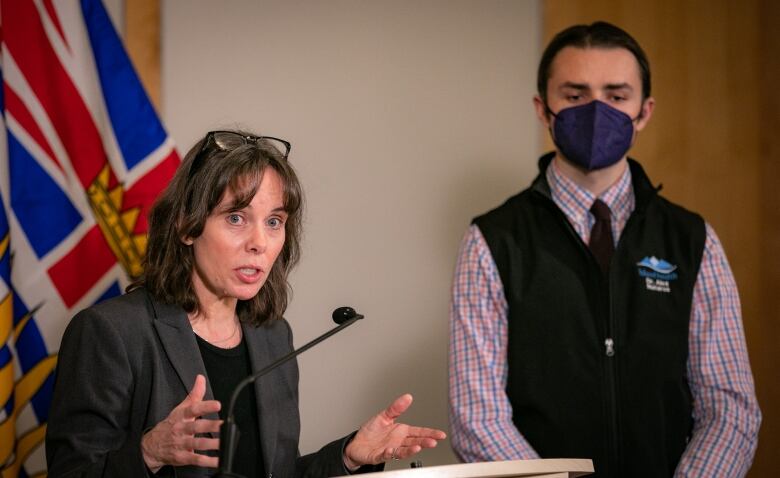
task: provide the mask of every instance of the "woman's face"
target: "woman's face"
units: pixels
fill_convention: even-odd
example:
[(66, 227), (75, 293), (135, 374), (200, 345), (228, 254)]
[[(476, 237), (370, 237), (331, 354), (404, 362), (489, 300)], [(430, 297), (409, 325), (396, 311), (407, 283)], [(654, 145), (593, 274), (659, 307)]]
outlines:
[(202, 234), (195, 239), (187, 238), (184, 242), (192, 245), (194, 254), (193, 285), (201, 306), (207, 307), (216, 302), (222, 302), (235, 307), (236, 300), (247, 300), (255, 296), (264, 284), (285, 242), (285, 225), (287, 214), (283, 208), (283, 184), (277, 172), (271, 168), (266, 168), (260, 186), (248, 206), (242, 209), (234, 208), (234, 193), (228, 188), (219, 203), (208, 217)]

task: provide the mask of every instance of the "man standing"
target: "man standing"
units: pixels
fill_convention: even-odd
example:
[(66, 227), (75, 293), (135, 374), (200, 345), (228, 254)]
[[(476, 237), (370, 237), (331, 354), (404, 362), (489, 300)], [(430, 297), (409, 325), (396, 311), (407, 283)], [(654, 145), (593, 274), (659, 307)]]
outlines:
[(661, 197), (638, 163), (625, 156), (653, 114), (649, 64), (643, 50), (629, 34), (614, 25), (599, 22), (567, 28), (555, 37), (544, 51), (538, 70), (538, 95), (533, 99), (537, 115), (552, 137), (556, 150), (539, 159), (540, 172), (529, 188), (473, 221), (463, 241), (455, 275), (451, 310), (450, 385), (450, 415), (453, 449), (463, 461), (477, 461), (563, 457), (592, 458), (598, 477), (743, 476), (751, 466), (761, 419), (746, 349), (737, 289), (718, 236), (701, 217)]

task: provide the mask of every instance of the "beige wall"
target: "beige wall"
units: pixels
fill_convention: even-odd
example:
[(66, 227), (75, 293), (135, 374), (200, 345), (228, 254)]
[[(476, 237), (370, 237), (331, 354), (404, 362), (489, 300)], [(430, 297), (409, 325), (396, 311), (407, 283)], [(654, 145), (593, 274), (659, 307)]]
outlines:
[[(351, 430), (401, 392), (410, 391), (417, 397), (407, 420), (447, 428), (446, 400), (449, 286), (459, 243), (471, 217), (494, 206), (529, 183), (534, 174), (539, 134), (530, 106), (540, 46), (541, 22), (538, 2), (449, 0), (215, 1), (168, 0), (161, 2), (162, 112), (165, 123), (182, 149), (210, 129), (240, 125), (256, 131), (289, 139), (293, 145), (291, 159), (301, 176), (308, 200), (304, 257), (293, 277), (295, 296), (287, 315), (300, 345), (332, 327), (330, 311), (348, 303), (366, 315), (366, 319), (301, 357), (302, 452), (311, 451), (328, 440)], [(448, 442), (439, 450), (420, 456), (429, 465), (454, 462)]]

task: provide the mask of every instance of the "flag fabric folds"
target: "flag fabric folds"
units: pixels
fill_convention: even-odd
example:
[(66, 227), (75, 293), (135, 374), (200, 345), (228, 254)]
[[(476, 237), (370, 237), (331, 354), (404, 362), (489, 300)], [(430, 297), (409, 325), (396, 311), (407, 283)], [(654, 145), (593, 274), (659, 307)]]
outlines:
[(0, 0), (0, 75), (2, 79), (0, 98), (4, 125), (0, 139), (0, 369), (0, 478), (46, 476), (43, 443), (60, 337), (70, 317), (83, 308), (121, 293), (131, 277), (139, 275), (146, 242), (146, 215), (153, 200), (170, 179), (180, 160), (140, 82), (101, 0)]

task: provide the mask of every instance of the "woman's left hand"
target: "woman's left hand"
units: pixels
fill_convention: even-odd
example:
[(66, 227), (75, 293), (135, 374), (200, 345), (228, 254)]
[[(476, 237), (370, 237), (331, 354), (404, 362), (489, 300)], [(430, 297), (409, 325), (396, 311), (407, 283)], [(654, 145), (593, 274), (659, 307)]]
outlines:
[(440, 430), (429, 428), (412, 426), (396, 422), (397, 418), (406, 411), (413, 401), (413, 397), (409, 394), (405, 394), (394, 400), (392, 404), (363, 424), (345, 449), (345, 465), (352, 471), (363, 465), (378, 464), (393, 459), (404, 459), (414, 455), (424, 448), (432, 448), (436, 446), (439, 440), (446, 438), (446, 434)]

